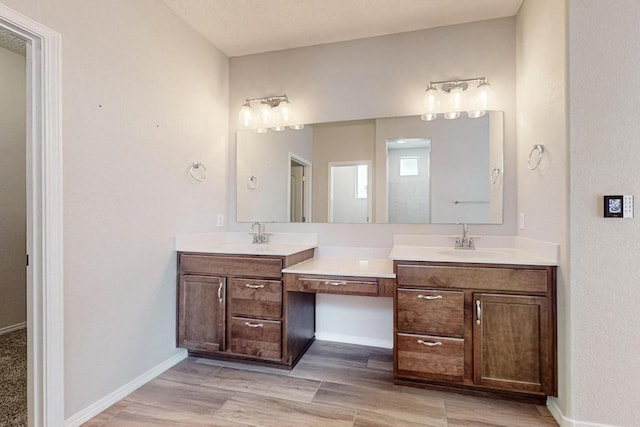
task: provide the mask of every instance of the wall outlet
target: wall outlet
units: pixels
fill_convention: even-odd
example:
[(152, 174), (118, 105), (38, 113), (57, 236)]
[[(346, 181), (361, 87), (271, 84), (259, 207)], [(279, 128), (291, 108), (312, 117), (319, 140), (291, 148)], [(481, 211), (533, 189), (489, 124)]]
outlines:
[(520, 230), (524, 230), (525, 228), (525, 215), (524, 213), (520, 213), (519, 216), (519, 228)]
[(223, 227), (224, 225), (224, 215), (222, 214), (218, 214), (217, 217), (216, 222), (216, 226), (219, 227)]

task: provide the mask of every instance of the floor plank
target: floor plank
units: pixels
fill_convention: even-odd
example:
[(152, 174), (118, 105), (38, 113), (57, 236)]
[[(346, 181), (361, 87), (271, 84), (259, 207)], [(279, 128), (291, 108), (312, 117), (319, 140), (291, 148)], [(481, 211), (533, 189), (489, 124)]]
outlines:
[(359, 427), (472, 426), (476, 427), (501, 426), (558, 426), (546, 407), (509, 401), (394, 385), (392, 370), (392, 350), (316, 341), (302, 359), (296, 368), (291, 371), (226, 361), (190, 358), (173, 367), (88, 422), (87, 427), (159, 426), (166, 425), (180, 426), (269, 427), (307, 426), (320, 427)]
[(213, 415), (234, 393), (229, 391), (188, 384), (157, 378), (146, 384), (126, 397), (124, 401), (167, 409), (194, 413), (204, 415)]
[(267, 427), (300, 427), (305, 426), (352, 427), (356, 411), (302, 402), (295, 402), (242, 393), (237, 393), (223, 405), (221, 409), (215, 413), (217, 417), (249, 424)]
[(439, 399), (431, 399), (403, 393), (399, 390), (389, 391), (327, 382), (323, 382), (313, 401), (336, 407), (343, 407), (385, 415), (400, 420), (408, 421), (433, 426), (446, 426), (447, 422), (445, 413), (444, 402)]

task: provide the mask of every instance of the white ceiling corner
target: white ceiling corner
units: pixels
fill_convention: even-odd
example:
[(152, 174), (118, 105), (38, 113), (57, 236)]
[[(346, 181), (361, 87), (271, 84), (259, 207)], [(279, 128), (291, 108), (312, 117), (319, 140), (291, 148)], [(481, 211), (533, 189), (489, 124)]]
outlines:
[(229, 57), (371, 37), (516, 15), (523, 0), (162, 0), (180, 17)]

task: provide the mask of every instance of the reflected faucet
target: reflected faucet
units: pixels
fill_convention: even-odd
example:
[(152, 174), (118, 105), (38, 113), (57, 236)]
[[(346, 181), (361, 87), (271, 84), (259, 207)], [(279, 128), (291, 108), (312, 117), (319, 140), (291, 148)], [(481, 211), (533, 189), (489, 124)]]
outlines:
[[(252, 224), (252, 230), (253, 238), (252, 243), (257, 244), (267, 244), (268, 242), (268, 236), (264, 231), (264, 225), (259, 222), (256, 222)], [(256, 233), (256, 229), (257, 227), (257, 231)]]
[(468, 224), (462, 224), (463, 228), (463, 233), (461, 237), (457, 237), (455, 243), (454, 249), (474, 250), (475, 246), (474, 241), (472, 237), (468, 237)]

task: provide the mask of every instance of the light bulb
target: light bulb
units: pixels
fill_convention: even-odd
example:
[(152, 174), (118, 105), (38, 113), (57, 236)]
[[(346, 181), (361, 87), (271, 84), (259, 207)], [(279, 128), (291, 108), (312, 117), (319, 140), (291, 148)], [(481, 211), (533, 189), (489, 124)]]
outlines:
[(257, 115), (260, 128), (265, 127), (269, 127), (271, 123), (271, 107), (266, 101), (262, 101), (259, 105), (257, 109)]
[(468, 112), (469, 118), (477, 118), (483, 116), (486, 112), (491, 91), (491, 87), (486, 79), (483, 79), (478, 86), (472, 104), (471, 108)]
[(461, 110), (463, 95), (463, 91), (462, 87), (458, 86), (453, 86), (449, 93), (449, 110), (453, 112), (458, 112)]
[(462, 107), (463, 101), (463, 88), (456, 84), (451, 87), (449, 92), (448, 107), (449, 111), (444, 114), (444, 119), (456, 119), (460, 117), (460, 112)]
[(430, 114), (435, 113), (438, 107), (438, 92), (435, 86), (431, 82), (425, 92), (423, 99), (423, 110), (426, 114)]
[(254, 113), (250, 106), (248, 100), (241, 108), (238, 117), (239, 122), (240, 126), (244, 128), (248, 128), (252, 127), (254, 120)]
[(437, 114), (435, 113), (426, 113), (428, 114), (423, 114), (421, 115), (421, 119), (424, 121), (431, 121), (436, 119), (437, 118)]
[(279, 119), (279, 123), (284, 126), (287, 126), (292, 120), (292, 110), (290, 102), (286, 98), (281, 101), (278, 107)]

